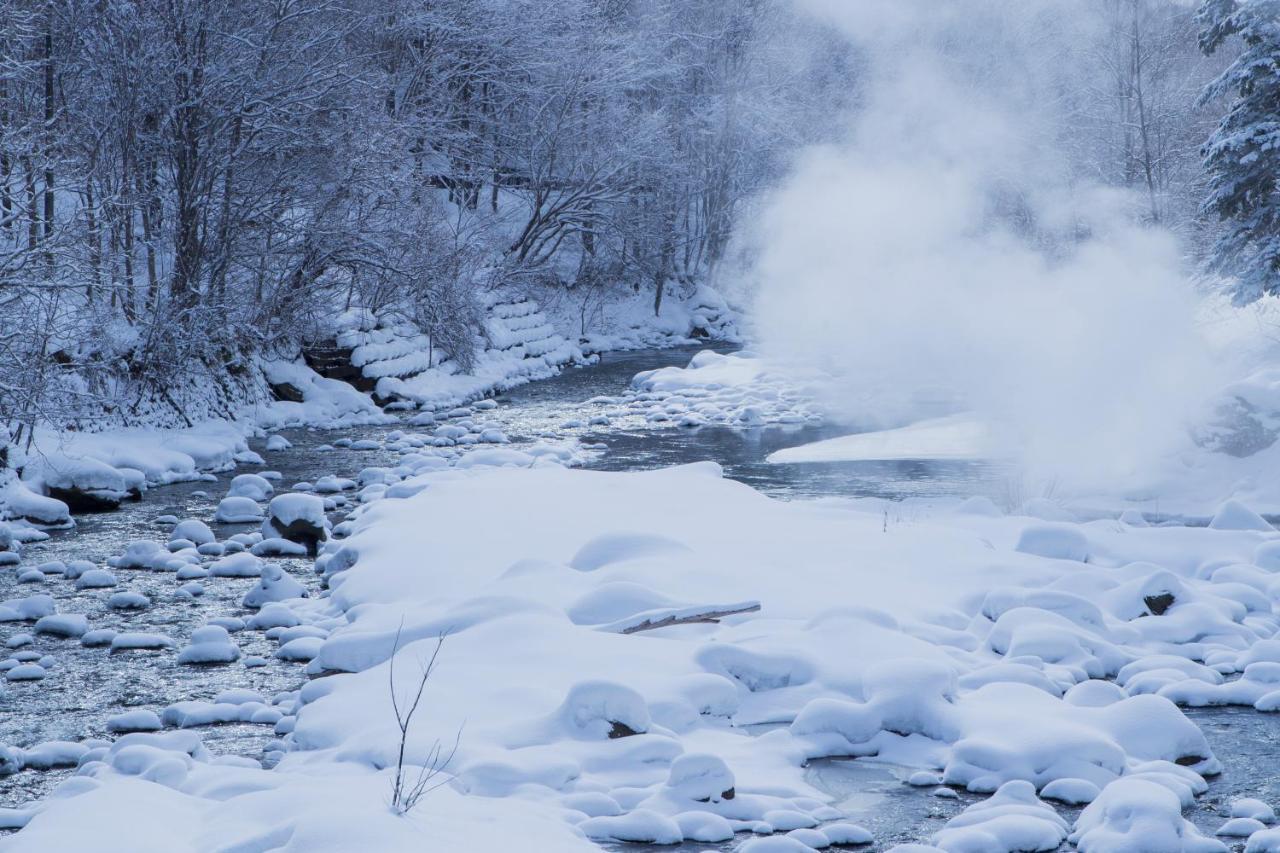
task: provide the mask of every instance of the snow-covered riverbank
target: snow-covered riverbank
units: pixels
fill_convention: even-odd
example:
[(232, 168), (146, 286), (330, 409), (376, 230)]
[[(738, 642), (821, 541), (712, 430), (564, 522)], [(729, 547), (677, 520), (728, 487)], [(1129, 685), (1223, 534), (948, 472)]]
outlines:
[[(1211, 529), (1153, 528), (1116, 522), (1069, 525), (1002, 516), (979, 502), (960, 512), (891, 527), (877, 514), (773, 501), (720, 477), (713, 464), (634, 474), (482, 466), (418, 475), (360, 513), (353, 536), (319, 560), (333, 593), (326, 599), (289, 602), (304, 621), (346, 617), (311, 664), (319, 678), (303, 689), (289, 752), (274, 772), (207, 764), (193, 744), (165, 735), (122, 738), (55, 797), (7, 850), (73, 849), (87, 837), (133, 821), (153, 828), (158, 847), (131, 840), (131, 850), (205, 849), (258, 839), (302, 849), (342, 849), (322, 840), (361, 838), (382, 850), (410, 849), (424, 840), (482, 850), (536, 842), (534, 849), (585, 849), (583, 838), (665, 841), (834, 826), (833, 835), (857, 836), (803, 779), (802, 763), (822, 755), (871, 755), (921, 768), (919, 784), (952, 784), (997, 794), (988, 813), (968, 813), (934, 839), (946, 849), (1014, 850), (1028, 831), (1062, 840), (1068, 829), (1034, 794), (1074, 801), (1097, 799), (1073, 830), (1088, 850), (1116, 850), (1135, 833), (1163, 832), (1173, 850), (1222, 849), (1183, 822), (1178, 812), (1220, 767), (1200, 733), (1169, 700), (1277, 705), (1275, 617), (1266, 606), (1278, 535), (1240, 508), (1227, 508)], [(410, 764), (430, 763), (436, 743), (460, 743), (447, 772), (454, 778), (403, 818), (386, 806), (399, 739), (390, 699), (388, 659), (398, 642), (397, 687), (403, 700), (442, 633), (448, 635), (407, 742)], [(656, 626), (731, 610), (721, 621)], [(757, 737), (747, 727), (760, 722), (784, 726)]]
[[(79, 508), (63, 501), (110, 504), (154, 486), (198, 478), (262, 458), (250, 450), (246, 439), (284, 428), (339, 429), (396, 422), (372, 397), (343, 381), (322, 377), (302, 361), (272, 360), (256, 361), (266, 387), (285, 390), (290, 399), (263, 399), (242, 404), (224, 417), (210, 417), (186, 427), (139, 426), (91, 431), (37, 428), (30, 446), (8, 448), (7, 467), (23, 470), (20, 480), (0, 465), (0, 519), (64, 527)], [(421, 333), (392, 328), (363, 329), (376, 324), (373, 318), (352, 315), (338, 341), (351, 348), (353, 364), (368, 382), (376, 382), (380, 401), (398, 400), (401, 407), (422, 409), (415, 427), (486, 396), (556, 375), (568, 365), (589, 363), (603, 352), (689, 345), (695, 332), (736, 339), (736, 314), (713, 289), (700, 286), (688, 301), (669, 300), (660, 316), (634, 294), (604, 304), (581, 348), (563, 338), (576, 323), (570, 303), (555, 303), (545, 313), (531, 300), (514, 299), (491, 306), (486, 342), (471, 370), (464, 372)], [(168, 410), (169, 419), (183, 413)]]
[[(571, 850), (624, 841), (738, 843), (748, 850), (808, 850), (841, 843), (886, 843), (847, 819), (806, 772), (807, 763), (826, 756), (866, 756), (911, 769), (910, 783), (945, 803), (957, 788), (985, 798), (912, 836), (948, 851), (1053, 849), (1069, 839), (1085, 851), (1225, 849), (1181, 815), (1223, 766), (1200, 730), (1177, 706), (1233, 704), (1270, 711), (1280, 707), (1280, 618), (1273, 613), (1280, 534), (1240, 503), (1224, 504), (1208, 527), (1149, 526), (1139, 514), (1079, 524), (1041, 500), (1010, 516), (984, 497), (893, 514), (870, 502), (784, 502), (725, 478), (713, 462), (637, 473), (565, 469), (571, 449), (434, 447), (431, 434), (391, 433), (375, 444), (400, 462), (361, 473), (358, 505), (316, 562), (326, 593), (273, 603), (270, 618), (287, 625), (314, 680), (280, 699), (273, 771), (214, 757), (187, 731), (128, 734), (83, 753), (80, 770), (47, 801), (3, 816), (26, 829), (0, 843), (0, 850), (371, 849)], [(691, 369), (642, 372), (628, 392), (595, 401), (617, 421), (672, 430), (688, 414), (707, 424), (786, 425), (820, 415), (794, 380), (744, 358), (700, 354)], [(401, 739), (391, 689), (403, 714), (442, 635), (444, 640), (404, 744), (410, 779), (434, 765), (445, 783), (403, 815), (390, 806)], [(1253, 803), (1231, 831), (1254, 833), (1251, 849), (1269, 850), (1273, 819)]]

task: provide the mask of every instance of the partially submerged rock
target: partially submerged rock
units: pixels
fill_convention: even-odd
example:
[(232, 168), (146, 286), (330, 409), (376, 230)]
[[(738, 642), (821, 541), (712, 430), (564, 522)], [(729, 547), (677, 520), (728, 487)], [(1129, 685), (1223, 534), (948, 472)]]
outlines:
[(268, 516), (261, 529), (265, 538), (280, 538), (303, 545), (309, 556), (316, 556), (321, 542), (328, 537), (324, 500), (314, 495), (292, 493), (273, 497), (269, 505)]

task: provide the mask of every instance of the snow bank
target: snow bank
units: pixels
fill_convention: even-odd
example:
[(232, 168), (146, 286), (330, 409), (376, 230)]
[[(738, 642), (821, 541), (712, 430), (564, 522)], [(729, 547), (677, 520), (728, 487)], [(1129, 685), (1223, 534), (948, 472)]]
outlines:
[[(66, 849), (88, 825), (103, 831), (125, 811), (165, 826), (171, 847), (215, 831), (220, 845), (270, 836), (275, 847), (346, 835), (354, 824), (389, 852), (452, 844), (460, 815), (473, 823), (461, 849), (586, 849), (589, 839), (668, 843), (756, 832), (760, 850), (861, 837), (805, 780), (804, 764), (819, 756), (874, 756), (916, 768), (935, 781), (991, 795), (938, 830), (932, 842), (941, 850), (1050, 850), (1070, 831), (1082, 851), (1124, 850), (1149, 834), (1174, 850), (1218, 850), (1180, 817), (1220, 766), (1201, 731), (1176, 706), (1229, 685), (1280, 685), (1280, 618), (1270, 608), (1272, 573), (1253, 563), (1280, 535), (1242, 525), (1196, 528), (1058, 522), (988, 513), (947, 513), (886, 529), (880, 513), (840, 505), (777, 502), (724, 478), (712, 463), (641, 473), (605, 473), (542, 465), (436, 469), (424, 453), (422, 470), (364, 502), (316, 560), (328, 595), (297, 599), (245, 551), (213, 562), (212, 573), (259, 578), (247, 630), (263, 630), (280, 643), (276, 656), (320, 675), (278, 706), (202, 702), (165, 709), (173, 725), (277, 718), (280, 762), (272, 773), (211, 765), (183, 741), (107, 756), (85, 773), (95, 784), (48, 801), (12, 849)], [(444, 635), (445, 639), (406, 745), (407, 761), (417, 766), (458, 741), (442, 788), (408, 819), (390, 817), (385, 803), (400, 742), (388, 685), (406, 697)], [(1072, 828), (1044, 801), (1090, 803)], [(316, 520), (314, 499), (283, 501), (280, 514)], [(370, 469), (359, 476), (365, 489), (399, 477)], [(181, 822), (151, 812), (170, 797)], [(200, 635), (231, 655), (224, 631)], [(323, 809), (308, 799), (329, 792)]]
[[(91, 433), (38, 429), (32, 450), (27, 456), (22, 481), (0, 482), (0, 518), (23, 519), (40, 525), (61, 526), (71, 523), (66, 502), (45, 496), (50, 492), (84, 504), (72, 509), (105, 509), (149, 486), (201, 479), (209, 472), (232, 470), (238, 463), (263, 461), (249, 447), (246, 439), (262, 430), (289, 427), (335, 428), (395, 421), (364, 394), (344, 382), (325, 379), (301, 363), (270, 361), (260, 365), (271, 383), (292, 385), (303, 397), (303, 402), (280, 401), (250, 405), (239, 410), (234, 421), (211, 419), (183, 429), (133, 427)], [(233, 484), (231, 493), (263, 500), (270, 496), (270, 486), (246, 479)], [(268, 449), (281, 449), (289, 445), (283, 437), (273, 436)]]
[(985, 425), (967, 416), (953, 416), (924, 421), (895, 429), (849, 435), (776, 451), (767, 457), (769, 463), (807, 463), (887, 460), (974, 460), (990, 458), (991, 450), (988, 434)]
[(146, 487), (203, 478), (205, 472), (229, 470), (250, 451), (245, 437), (251, 426), (216, 420), (185, 429), (118, 429), (97, 433), (37, 431), (33, 449), (28, 455), (21, 483), (13, 479), (0, 490), (0, 510), (6, 518), (17, 518), (49, 526), (70, 525), (68, 502), (76, 512), (110, 509), (129, 497), (138, 497)]
[[(303, 363), (278, 360), (264, 360), (261, 364), (265, 376), (272, 385), (291, 387), (302, 397), (301, 401), (279, 400), (258, 405), (245, 412), (246, 419), (264, 429), (280, 429), (290, 427), (337, 428), (393, 422), (394, 417), (383, 412), (369, 396), (345, 382), (321, 377)], [(289, 444), (281, 436), (268, 441), (268, 450), (283, 450)]]
[(663, 300), (659, 316), (654, 315), (652, 293), (636, 293), (626, 288), (610, 294), (584, 328), (580, 299), (591, 299), (591, 294), (559, 293), (559, 301), (548, 312), (560, 327), (580, 334), (581, 344), (585, 352), (602, 352), (699, 343), (708, 339), (732, 342), (740, 341), (738, 312), (711, 286), (702, 283), (683, 301), (670, 293)]
[(432, 354), (427, 338), (396, 336), (393, 331), (353, 332), (339, 338), (339, 342), (349, 346), (354, 344), (353, 362), (360, 366), (365, 376), (377, 380), (376, 392), (380, 397), (404, 399), (428, 410), (447, 410), (466, 402), (534, 380), (556, 375), (564, 364), (585, 360), (581, 350), (561, 337), (532, 300), (520, 299), (510, 302), (500, 302), (490, 306), (486, 334), (488, 345), (477, 354), (473, 368), (465, 373), (442, 353)]

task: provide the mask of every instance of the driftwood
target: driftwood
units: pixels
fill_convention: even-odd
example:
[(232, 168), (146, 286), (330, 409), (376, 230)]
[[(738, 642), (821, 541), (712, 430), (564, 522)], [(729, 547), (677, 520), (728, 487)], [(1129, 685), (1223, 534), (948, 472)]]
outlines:
[(682, 624), (715, 623), (724, 617), (758, 611), (762, 608), (759, 602), (744, 602), (740, 604), (709, 608), (686, 608), (667, 612), (663, 615), (653, 614), (641, 621), (614, 629), (623, 634), (629, 634)]

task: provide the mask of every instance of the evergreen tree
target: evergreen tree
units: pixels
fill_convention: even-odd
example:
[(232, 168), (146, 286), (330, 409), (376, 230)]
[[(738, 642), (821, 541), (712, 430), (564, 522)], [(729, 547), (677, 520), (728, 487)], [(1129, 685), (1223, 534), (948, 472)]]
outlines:
[(1266, 294), (1280, 294), (1280, 146), (1280, 0), (1206, 0), (1197, 16), (1202, 27), (1200, 43), (1205, 53), (1212, 53), (1234, 36), (1239, 36), (1244, 50), (1206, 90), (1202, 98), (1207, 101), (1226, 96), (1234, 99), (1203, 149), (1205, 166), (1210, 178), (1209, 194), (1202, 209), (1226, 223), (1226, 229), (1215, 244), (1210, 261), (1215, 270), (1235, 273), (1240, 277), (1234, 296), (1237, 305), (1251, 302)]

